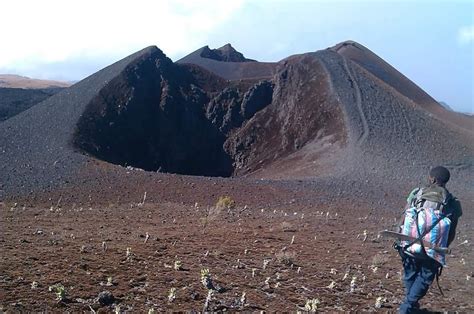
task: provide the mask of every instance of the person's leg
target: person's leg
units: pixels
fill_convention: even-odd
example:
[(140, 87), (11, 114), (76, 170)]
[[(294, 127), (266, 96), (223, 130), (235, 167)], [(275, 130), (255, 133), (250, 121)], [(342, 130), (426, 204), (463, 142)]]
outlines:
[(418, 302), (425, 296), (429, 288), (436, 276), (438, 269), (439, 265), (433, 261), (429, 260), (427, 261), (420, 261), (420, 270), (415, 280), (412, 285), (408, 294), (407, 294), (405, 303), (409, 304), (413, 308), (418, 308), (419, 304)]
[(417, 275), (420, 270), (419, 266), (418, 266), (416, 261), (413, 257), (406, 256), (402, 258), (403, 267), (404, 271), (403, 279), (405, 288), (405, 293), (408, 294), (408, 293), (411, 289), (411, 288), (417, 277)]
[(418, 308), (418, 303), (410, 303), (408, 296), (409, 296), (413, 286), (417, 279), (420, 274), (421, 268), (417, 260), (409, 256), (405, 255), (402, 257), (402, 261), (404, 270), (404, 274), (403, 278), (405, 289), (405, 298), (404, 302), (400, 305), (400, 313), (410, 313), (414, 308)]

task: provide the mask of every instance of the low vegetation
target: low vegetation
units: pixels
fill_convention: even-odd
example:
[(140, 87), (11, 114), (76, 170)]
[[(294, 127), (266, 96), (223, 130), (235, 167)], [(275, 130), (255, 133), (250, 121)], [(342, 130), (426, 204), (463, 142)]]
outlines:
[(216, 208), (223, 209), (230, 209), (234, 208), (236, 204), (234, 200), (229, 196), (220, 196), (215, 206)]

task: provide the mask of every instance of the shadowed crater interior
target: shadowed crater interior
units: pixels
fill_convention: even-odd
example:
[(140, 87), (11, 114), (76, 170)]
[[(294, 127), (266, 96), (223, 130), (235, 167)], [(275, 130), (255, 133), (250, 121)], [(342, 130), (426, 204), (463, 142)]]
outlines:
[(199, 67), (175, 64), (158, 49), (132, 62), (120, 75), (111, 80), (92, 100), (78, 122), (73, 138), (73, 145), (83, 151), (100, 159), (120, 165), (137, 167), (146, 170), (181, 174), (211, 176), (232, 176), (234, 169), (232, 155), (225, 151), (224, 144), (230, 134), (258, 111), (271, 103), (273, 90), (270, 82), (231, 83)]

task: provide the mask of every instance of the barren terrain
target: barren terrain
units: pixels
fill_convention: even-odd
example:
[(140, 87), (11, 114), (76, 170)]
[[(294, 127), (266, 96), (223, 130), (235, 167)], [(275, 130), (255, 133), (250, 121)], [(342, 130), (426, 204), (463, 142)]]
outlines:
[[(324, 202), (324, 195), (303, 187), (296, 193), (277, 186), (265, 185), (259, 192), (258, 199), (252, 198), (251, 192), (228, 190), (228, 195), (239, 200), (233, 208), (214, 209), (210, 195), (208, 203), (192, 203), (192, 195), (185, 195), (171, 201), (144, 200), (138, 197), (136, 202), (100, 204), (92, 202), (80, 205), (53, 198), (48, 205), (32, 207), (9, 203), (2, 204), (1, 225), (1, 305), (4, 310), (34, 311), (38, 310), (75, 311), (101, 310), (144, 311), (153, 308), (158, 311), (202, 310), (208, 293), (200, 281), (200, 269), (209, 268), (212, 279), (226, 291), (212, 295), (209, 309), (297, 311), (309, 299), (317, 298), (321, 302), (318, 308), (323, 311), (374, 311), (377, 297), (383, 298), (383, 309), (395, 311), (403, 296), (400, 274), (401, 266), (397, 254), (390, 246), (390, 240), (379, 239), (376, 232), (392, 226), (397, 213), (388, 204), (369, 211), (370, 205), (353, 202)], [(442, 298), (434, 284), (422, 305), (431, 310), (474, 311), (472, 279), (474, 269), (472, 265), (473, 251), (472, 207), (468, 206), (460, 225), (452, 254), (440, 282), (446, 296)], [(59, 303), (48, 287), (57, 283), (63, 284), (67, 292), (67, 300)], [(114, 305), (100, 306), (96, 298), (104, 290), (110, 291), (116, 299)], [(176, 299), (169, 303), (168, 296), (170, 288), (176, 288)], [(305, 203), (291, 197), (298, 195), (310, 196)], [(174, 270), (175, 261), (181, 261), (183, 270)], [(238, 303), (243, 293), (247, 295), (245, 303)], [(354, 277), (355, 286), (352, 292), (350, 283)], [(105, 284), (110, 276), (113, 285)], [(131, 249), (131, 256), (126, 256), (127, 248)], [(271, 191), (281, 196), (275, 198)], [(34, 281), (38, 287), (31, 288)]]
[[(434, 285), (421, 305), (432, 311), (474, 311), (472, 252), (474, 191), (474, 131), (472, 117), (445, 110), (414, 84), (366, 48), (354, 42), (344, 42), (331, 49), (291, 56), (275, 63), (261, 63), (247, 58), (228, 45), (215, 50), (205, 46), (175, 63), (156, 47), (148, 47), (111, 65), (25, 111), (0, 122), (0, 259), (0, 311), (47, 311), (161, 311), (297, 311), (313, 300), (321, 311), (396, 311), (403, 295), (400, 261), (389, 240), (378, 238), (378, 231), (393, 228), (409, 190), (426, 183), (426, 173), (435, 165), (446, 165), (453, 175), (448, 187), (461, 201), (464, 212), (453, 249), (440, 282), (446, 296), (442, 297)], [(63, 285), (61, 301), (49, 287)], [(201, 281), (215, 290), (211, 295)]]

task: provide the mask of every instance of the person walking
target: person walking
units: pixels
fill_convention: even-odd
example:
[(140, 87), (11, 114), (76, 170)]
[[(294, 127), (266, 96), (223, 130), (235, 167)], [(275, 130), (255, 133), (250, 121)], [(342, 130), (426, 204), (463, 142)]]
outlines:
[(447, 190), (446, 185), (450, 178), (450, 171), (441, 165), (430, 169), (428, 180), (428, 186), (414, 189), (408, 196), (403, 219), (400, 228), (400, 232), (417, 240), (407, 241), (402, 241), (396, 246), (401, 257), (404, 271), (403, 281), (405, 288), (405, 298), (399, 309), (400, 313), (416, 313), (420, 311), (419, 301), (425, 296), (435, 278), (438, 278), (445, 263), (445, 252), (439, 251), (426, 246), (426, 242), (432, 243), (434, 247), (448, 247), (455, 238), (457, 224), (462, 212), (460, 201)]

